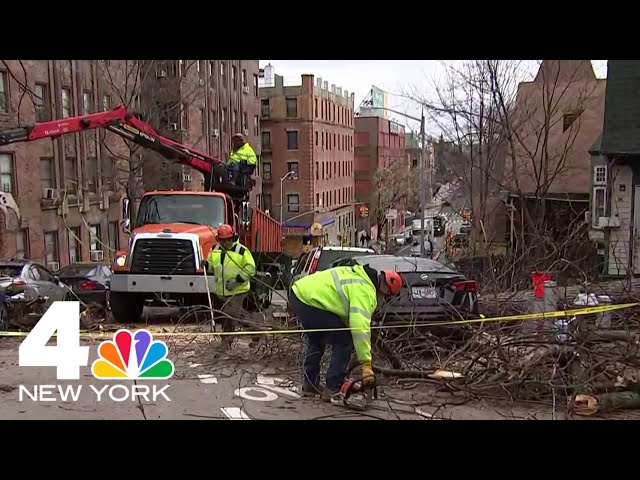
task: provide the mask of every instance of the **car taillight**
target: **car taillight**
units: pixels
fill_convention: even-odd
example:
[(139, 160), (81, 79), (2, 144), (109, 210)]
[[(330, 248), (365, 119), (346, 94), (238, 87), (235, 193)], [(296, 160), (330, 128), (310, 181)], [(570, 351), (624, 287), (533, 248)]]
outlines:
[(89, 280), (84, 280), (80, 282), (79, 283), (79, 288), (82, 290), (93, 290), (97, 289), (97, 283), (93, 281)]
[(453, 282), (453, 286), (456, 291), (473, 292), (477, 291), (477, 285), (475, 280), (471, 280), (469, 281), (459, 281)]
[(14, 285), (21, 286), (26, 285), (25, 281), (21, 280), (15, 280), (11, 283)]

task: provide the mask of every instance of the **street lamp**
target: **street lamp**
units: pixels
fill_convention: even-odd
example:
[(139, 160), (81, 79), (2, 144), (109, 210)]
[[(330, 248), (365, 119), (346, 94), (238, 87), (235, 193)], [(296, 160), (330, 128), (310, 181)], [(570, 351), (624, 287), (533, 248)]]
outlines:
[(294, 171), (289, 171), (288, 173), (283, 176), (280, 180), (280, 223), (283, 224), (283, 183), (289, 176), (294, 175), (297, 173)]

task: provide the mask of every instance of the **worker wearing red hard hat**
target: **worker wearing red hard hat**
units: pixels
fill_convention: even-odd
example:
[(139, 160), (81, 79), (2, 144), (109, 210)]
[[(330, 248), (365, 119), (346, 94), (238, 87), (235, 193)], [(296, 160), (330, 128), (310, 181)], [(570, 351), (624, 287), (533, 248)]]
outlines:
[[(250, 250), (238, 241), (238, 236), (230, 225), (224, 224), (218, 228), (216, 239), (217, 243), (212, 249), (207, 258), (208, 271), (212, 272), (215, 277), (215, 294), (219, 303), (223, 304), (221, 310), (232, 318), (222, 318), (223, 331), (232, 331), (234, 326), (233, 318), (242, 318), (244, 300), (250, 289), (250, 281), (257, 271), (254, 259)], [(230, 337), (225, 337), (229, 340), (225, 343), (230, 344)]]
[(239, 174), (251, 176), (255, 170), (257, 162), (257, 156), (251, 145), (247, 142), (242, 134), (236, 133), (232, 138), (232, 148), (227, 167), (232, 173), (230, 180), (231, 185), (236, 185)]
[[(308, 330), (326, 329), (335, 329), (327, 332), (311, 332), (307, 334), (307, 348), (303, 364), (304, 374), (302, 392), (306, 395), (320, 393), (323, 400), (338, 404), (344, 404), (340, 390), (345, 378), (349, 364), (353, 347), (362, 369), (363, 385), (366, 389), (375, 386), (375, 378), (372, 367), (370, 328), (371, 318), (377, 306), (378, 296), (396, 295), (400, 293), (402, 282), (401, 276), (395, 271), (377, 271), (369, 266), (356, 265), (336, 267), (302, 277), (293, 283), (290, 293), (290, 302), (299, 322)], [(319, 380), (321, 360), (327, 344), (332, 345), (332, 354), (326, 378), (326, 387), (322, 387)], [(348, 326), (352, 331), (343, 329)]]

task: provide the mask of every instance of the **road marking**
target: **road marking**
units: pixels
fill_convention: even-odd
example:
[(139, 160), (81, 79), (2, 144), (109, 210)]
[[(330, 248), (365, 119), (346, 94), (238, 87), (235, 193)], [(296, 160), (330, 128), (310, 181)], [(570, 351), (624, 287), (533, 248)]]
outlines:
[[(234, 395), (238, 396), (245, 399), (263, 402), (267, 402), (272, 401), (278, 399), (278, 395), (276, 393), (260, 387), (244, 387), (235, 390)], [(251, 395), (251, 394), (247, 392), (258, 392), (264, 395), (263, 397)]]
[(199, 374), (198, 377), (201, 382), (205, 384), (218, 384), (217, 379), (215, 376), (208, 374)]
[(221, 410), (226, 417), (231, 420), (252, 420), (241, 408), (235, 407), (222, 407)]
[(257, 384), (262, 388), (291, 397), (296, 398), (301, 398), (301, 396), (296, 392), (297, 388), (295, 387), (284, 388), (282, 387), (276, 386), (276, 382), (280, 385), (293, 383), (282, 378), (274, 377), (270, 378), (259, 374), (257, 377)]

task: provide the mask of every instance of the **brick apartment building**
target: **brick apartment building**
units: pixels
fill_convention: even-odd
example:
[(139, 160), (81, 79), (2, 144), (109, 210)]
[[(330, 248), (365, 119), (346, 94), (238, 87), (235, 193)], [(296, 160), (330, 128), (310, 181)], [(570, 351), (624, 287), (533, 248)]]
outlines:
[[(319, 223), (323, 227), (321, 235), (317, 235), (315, 242), (329, 244), (355, 244), (355, 227), (354, 140), (354, 95), (332, 85), (330, 90), (327, 82), (319, 78), (315, 81), (313, 75), (302, 75), (301, 85), (284, 86), (284, 77), (275, 74), (272, 66), (266, 66), (261, 79), (260, 95), (261, 99), (263, 207), (270, 210), (272, 216), (279, 219), (281, 203), (285, 237), (284, 250), (294, 256), (302, 249), (303, 238), (309, 237), (313, 223)], [(281, 180), (289, 172), (297, 172)]]
[[(231, 135), (239, 131), (245, 133), (257, 152), (259, 134), (258, 61), (224, 60), (183, 60), (138, 62), (134, 60), (78, 60), (10, 61), (0, 64), (0, 128), (4, 128), (105, 110), (123, 103), (147, 116), (147, 120), (162, 134), (224, 159), (228, 157)], [(53, 269), (71, 262), (91, 260), (90, 251), (101, 250), (106, 261), (128, 240), (120, 228), (122, 198), (128, 193), (134, 197), (145, 189), (204, 189), (202, 176), (141, 148), (131, 152), (119, 137), (102, 129), (62, 137), (0, 147), (0, 172), (3, 188), (13, 194), (22, 212), (22, 225), (11, 225), (9, 229), (1, 222), (1, 256), (6, 257), (27, 257), (50, 264)], [(254, 205), (260, 193), (260, 181), (253, 194)], [(129, 179), (129, 158), (134, 168)]]
[[(373, 204), (373, 198), (376, 187), (374, 179), (376, 172), (380, 170), (390, 172), (386, 178), (391, 179), (388, 185), (389, 188), (401, 188), (400, 185), (392, 185), (393, 179), (402, 177), (396, 175), (397, 169), (406, 170), (409, 166), (405, 150), (406, 142), (405, 127), (385, 118), (377, 116), (355, 117), (355, 179), (356, 201), (365, 203), (370, 208), (370, 225), (363, 224), (362, 227), (366, 229), (377, 224), (374, 211), (378, 206)], [(389, 233), (395, 233), (401, 231), (404, 227), (404, 219), (403, 206), (398, 204), (398, 217), (394, 220), (390, 220), (388, 226)]]
[[(52, 269), (76, 260), (88, 261), (92, 250), (102, 251), (106, 260), (126, 240), (120, 229), (122, 186), (116, 179), (115, 159), (128, 153), (123, 142), (106, 132), (90, 131), (83, 133), (0, 147), (2, 189), (12, 193), (21, 210), (22, 224), (17, 226), (14, 215), (10, 214), (8, 230), (4, 218), (1, 223), (1, 257), (25, 257), (48, 263)], [(102, 61), (52, 60), (7, 60), (0, 67), (0, 129), (58, 118), (63, 118), (110, 108), (114, 98), (114, 85), (99, 75)]]
[[(231, 139), (234, 133), (242, 133), (255, 150), (260, 155), (260, 106), (258, 84), (259, 60), (177, 60), (157, 61), (146, 62), (142, 69), (146, 81), (142, 83), (142, 110), (149, 115), (151, 122), (163, 135), (226, 161), (230, 155)], [(202, 190), (204, 185), (203, 176), (190, 168), (165, 159), (157, 153), (148, 150), (143, 153), (144, 158), (143, 173), (145, 186), (161, 189), (171, 189)], [(259, 179), (251, 195), (252, 206), (256, 206), (261, 196), (261, 183)]]

